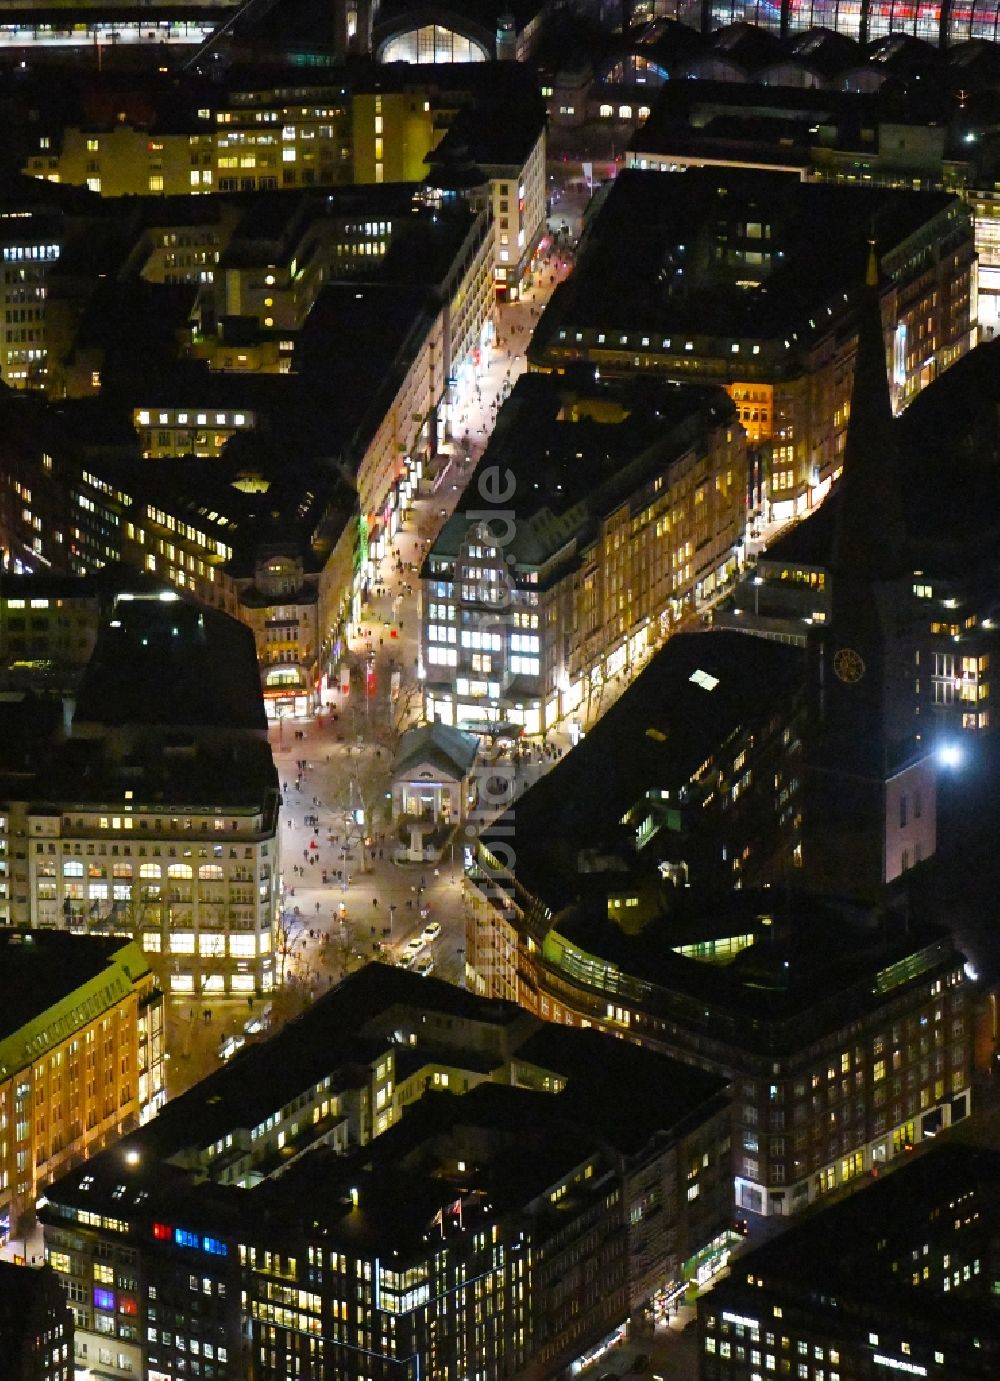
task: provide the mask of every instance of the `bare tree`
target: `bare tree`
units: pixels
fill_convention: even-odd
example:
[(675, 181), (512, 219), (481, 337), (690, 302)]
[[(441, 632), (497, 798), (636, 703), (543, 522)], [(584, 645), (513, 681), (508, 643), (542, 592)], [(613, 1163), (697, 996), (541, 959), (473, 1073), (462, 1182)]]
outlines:
[(389, 725), (387, 745), (390, 753), (390, 758), (396, 754), (402, 735), (409, 729), (417, 726), (423, 722), (423, 686), (419, 679), (400, 673), (401, 678), (398, 692), (394, 697), (390, 693), (389, 712)]
[(364, 840), (374, 834), (387, 816), (386, 808), (390, 777), (390, 761), (386, 749), (366, 747), (357, 754), (334, 763), (337, 768), (326, 804), (338, 819), (336, 829), (342, 831), (348, 849), (359, 848), (361, 870), (368, 871)]
[[(159, 883), (143, 883), (137, 881), (128, 887), (128, 895), (107, 902), (78, 903), (64, 902), (64, 911), (71, 923), (82, 924), (88, 934), (98, 934), (127, 936), (142, 947), (146, 961), (164, 993), (169, 990), (169, 940), (172, 908), (168, 899), (164, 897)], [(148, 949), (143, 938), (146, 933), (158, 933), (159, 942), (157, 949)]]
[(286, 979), (286, 969), (294, 957), (304, 947), (306, 936), (306, 929), (303, 918), (292, 911), (282, 909), (275, 927), (275, 952), (278, 963), (276, 980), (279, 987), (283, 987)]
[(354, 942), (352, 938), (348, 921), (343, 917), (338, 917), (324, 943), (323, 957), (338, 980), (343, 977), (350, 971), (354, 950)]

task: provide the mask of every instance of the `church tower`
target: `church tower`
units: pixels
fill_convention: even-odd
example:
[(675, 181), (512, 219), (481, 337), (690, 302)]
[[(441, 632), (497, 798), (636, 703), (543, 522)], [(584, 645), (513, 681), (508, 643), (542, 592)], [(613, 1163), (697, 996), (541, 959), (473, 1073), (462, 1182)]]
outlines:
[(812, 708), (810, 740), (806, 746), (806, 817), (803, 822), (803, 859), (808, 880), (821, 889), (872, 897), (907, 867), (933, 851), (933, 773), (915, 733), (912, 686), (916, 674), (912, 596), (895, 429), (891, 407), (875, 250), (872, 246), (858, 313), (857, 350), (842, 474), (833, 501), (837, 506), (834, 543), (829, 573), (833, 585), (829, 624), (817, 630), (811, 648)]
[(333, 14), (334, 30), (334, 53), (339, 62), (350, 56), (361, 56), (370, 55), (372, 47), (372, 32), (373, 22), (377, 18), (378, 0), (334, 0)]

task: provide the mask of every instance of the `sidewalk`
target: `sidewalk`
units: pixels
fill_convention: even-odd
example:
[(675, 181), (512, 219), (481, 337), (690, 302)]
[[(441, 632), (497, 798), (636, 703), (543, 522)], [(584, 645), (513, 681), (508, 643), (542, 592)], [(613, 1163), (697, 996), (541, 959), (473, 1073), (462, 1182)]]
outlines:
[[(292, 950), (291, 973), (316, 981), (317, 990), (372, 957), (393, 958), (405, 942), (422, 931), (421, 903), (430, 907), (430, 918), (442, 924), (442, 936), (435, 944), (435, 961), (441, 971), (457, 980), (463, 968), (458, 951), (464, 950), (463, 860), (459, 846), (437, 865), (393, 863), (396, 839), (385, 809), (389, 769), (388, 749), (368, 738), (363, 744), (336, 740), (338, 722), (304, 728), (305, 738), (282, 750), (271, 741), (283, 789), (282, 864), (285, 912), (298, 917), (305, 930), (304, 943)], [(364, 837), (376, 841), (368, 847), (362, 841), (362, 829), (344, 824), (362, 785), (379, 800), (374, 821), (364, 820)], [(308, 767), (296, 777), (296, 762), (307, 761)], [(305, 824), (306, 817), (319, 819), (316, 826)]]

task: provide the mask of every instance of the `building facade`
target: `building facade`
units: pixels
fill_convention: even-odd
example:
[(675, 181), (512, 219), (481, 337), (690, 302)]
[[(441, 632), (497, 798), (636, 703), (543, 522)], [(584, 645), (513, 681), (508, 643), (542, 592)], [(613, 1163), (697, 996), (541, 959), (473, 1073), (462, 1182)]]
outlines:
[(135, 591), (126, 575), (116, 591), (104, 576), (81, 582), (83, 598), (102, 592), (102, 618), (93, 652), (84, 670), (56, 689), (74, 691), (75, 702), (4, 703), (4, 723), (21, 740), (18, 752), (5, 754), (2, 784), (2, 914), (10, 924), (129, 936), (152, 960), (168, 993), (254, 996), (274, 987), (274, 938), (280, 887), (277, 778), (268, 743), (259, 675), (249, 632), (234, 621), (182, 601), (165, 589)]
[[(456, 725), (501, 722), (538, 734), (570, 715), (589, 720), (615, 685), (627, 684), (658, 645), (723, 587), (737, 570), (744, 512), (745, 438), (726, 397), (708, 390), (661, 391), (646, 399), (606, 385), (573, 386), (555, 378), (522, 378), (504, 408), (498, 429), (451, 517), (430, 549), (423, 571), (421, 631), (427, 717)], [(490, 496), (502, 474), (504, 501)]]
[[(103, 1346), (118, 1355), (108, 1374), (183, 1377), (197, 1358), (200, 1375), (222, 1381), (238, 1372), (276, 1379), (298, 1372), (320, 1378), (459, 1376), (477, 1368), (539, 1381), (557, 1372), (627, 1319), (633, 1294), (642, 1309), (651, 1284), (667, 1285), (700, 1243), (724, 1233), (728, 1214), (728, 1128), (723, 1081), (611, 1041), (609, 1071), (593, 1076), (601, 1039), (589, 1033), (549, 1032), (512, 1006), (481, 1001), (437, 981), (372, 964), (320, 999), (302, 1018), (166, 1107), (148, 1136), (141, 1129), (52, 1189), (43, 1208), (47, 1260), (60, 1275), (76, 1319), (77, 1363), (91, 1362)], [(610, 1084), (627, 1070), (658, 1089), (657, 1103), (621, 1124)], [(639, 1225), (645, 1215), (662, 1218), (660, 1237), (650, 1238), (637, 1276)], [(705, 1182), (703, 1196), (686, 1192), (692, 1163)], [(626, 1203), (638, 1213), (625, 1231)]]
[[(883, 280), (880, 299), (896, 407), (903, 406), (975, 344), (974, 237), (969, 209), (955, 197), (803, 184), (783, 174), (721, 168), (688, 171), (681, 198), (669, 178), (633, 170), (619, 178), (587, 228), (573, 277), (553, 294), (528, 351), (532, 368), (562, 370), (582, 360), (608, 373), (652, 372), (676, 381), (713, 381), (728, 389), (764, 470), (765, 517), (777, 522), (800, 516), (824, 499), (842, 464), (856, 345), (855, 316), (867, 249), (860, 234), (851, 246), (847, 237), (817, 266), (814, 249), (820, 223), (867, 224), (874, 215), (879, 228)], [(664, 262), (655, 247), (669, 241)]]
[[(876, 812), (862, 841), (814, 809), (829, 799), (808, 789), (812, 767), (804, 660), (792, 647), (731, 632), (677, 635), (579, 746), (498, 818), (488, 812), (467, 873), (471, 897), (466, 929), (466, 982), (472, 991), (517, 1002), (539, 1017), (562, 1025), (594, 1025), (724, 1073), (734, 1081), (733, 1167), (738, 1205), (763, 1214), (791, 1214), (836, 1187), (880, 1166), (969, 1112), (972, 1028), (962, 956), (943, 932), (845, 898), (858, 891), (851, 873), (869, 850), (894, 865), (927, 825), (908, 781), (890, 779), (892, 818)], [(823, 870), (807, 866), (826, 825), (843, 870), (824, 891), (798, 892)], [(566, 822), (558, 839), (546, 825), (554, 817)]]
[[(734, 1078), (733, 1172), (737, 1207), (767, 1215), (789, 1215), (838, 1187), (885, 1166), (915, 1144), (968, 1115), (971, 1096), (971, 1024), (961, 958), (948, 941), (910, 942), (881, 961), (874, 957), (860, 984), (830, 974), (827, 999), (802, 998), (817, 1005), (815, 1014), (768, 1021), (762, 1009), (751, 1016), (732, 1011), (733, 993), (714, 1004), (700, 979), (714, 958), (747, 951), (768, 940), (768, 931), (737, 923), (721, 938), (715, 925), (685, 935), (689, 968), (686, 975), (668, 955), (659, 979), (648, 963), (630, 973), (608, 937), (581, 942), (551, 926), (542, 933), (528, 921), (545, 902), (519, 894), (497, 869), (495, 856), (471, 873), (477, 891), (466, 939), (468, 982), (475, 992), (515, 998), (544, 1019), (619, 1033)], [(771, 970), (766, 979), (747, 977), (749, 987), (769, 991), (774, 1002), (782, 979)], [(756, 959), (744, 957), (742, 968), (753, 969)], [(760, 964), (772, 969), (760, 949)]]
[(253, 630), (262, 679), (262, 688), (269, 717), (278, 717), (283, 713), (304, 714), (319, 704), (320, 656), (319, 581), (316, 573), (306, 573), (303, 560), (297, 551), (291, 548), (261, 553), (252, 581), (240, 582), (239, 593), (241, 616)]
[(0, 255), (2, 259), (2, 321), (0, 325), (0, 376), (8, 387), (20, 389), (45, 387), (48, 367), (47, 304), (50, 277), (65, 248), (65, 229), (60, 216), (43, 207), (0, 217)]
[(154, 1116), (165, 1101), (163, 997), (139, 946), (129, 941), (78, 937), (37, 929), (0, 929), (5, 1016), (0, 1044), (0, 1107), (9, 1132), (0, 1145), (0, 1234), (5, 1242), (23, 1232), (40, 1195), (51, 1181)]
[(802, 1229), (748, 1254), (730, 1276), (698, 1301), (700, 1376), (706, 1381), (746, 1381), (763, 1374), (840, 1377), (903, 1375), (973, 1381), (989, 1379), (997, 1370), (996, 1221), (998, 1170), (995, 1152), (952, 1146), (935, 1148), (858, 1195), (827, 1208)]
[(72, 1315), (58, 1280), (49, 1268), (38, 1269), (0, 1261), (0, 1342), (7, 1374), (18, 1381), (69, 1381), (73, 1373), (74, 1340)]
[[(131, 934), (146, 954), (158, 957), (169, 993), (207, 997), (252, 996), (271, 991), (275, 981), (273, 943), (280, 884), (276, 799), (255, 804), (235, 800), (196, 804), (188, 791), (178, 798), (150, 799), (139, 782), (126, 793), (109, 792), (103, 801), (67, 801), (33, 805), (27, 813), (29, 861), (29, 908), (33, 923), (46, 927), (63, 927), (77, 933)], [(210, 747), (191, 747), (208, 776), (226, 759), (225, 744), (219, 760)], [(235, 771), (246, 772), (250, 765), (229, 751)], [(129, 744), (149, 754), (152, 743)]]

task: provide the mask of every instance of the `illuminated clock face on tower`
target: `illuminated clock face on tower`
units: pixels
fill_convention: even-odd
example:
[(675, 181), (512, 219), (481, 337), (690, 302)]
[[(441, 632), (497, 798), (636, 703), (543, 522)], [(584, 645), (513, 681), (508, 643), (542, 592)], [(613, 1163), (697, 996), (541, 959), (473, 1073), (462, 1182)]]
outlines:
[(833, 660), (833, 669), (838, 678), (846, 684), (852, 684), (861, 680), (865, 673), (865, 663), (859, 652), (852, 648), (846, 647), (839, 649), (835, 654)]

